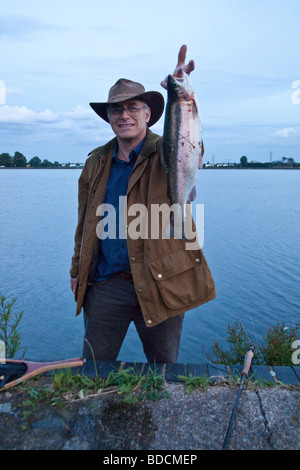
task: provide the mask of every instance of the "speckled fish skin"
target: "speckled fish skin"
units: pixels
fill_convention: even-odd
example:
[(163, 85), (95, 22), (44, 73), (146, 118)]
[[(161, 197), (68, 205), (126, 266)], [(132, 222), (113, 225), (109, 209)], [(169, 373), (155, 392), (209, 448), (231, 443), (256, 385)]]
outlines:
[[(192, 197), (197, 176), (197, 172), (200, 167), (201, 156), (202, 130), (201, 122), (199, 114), (199, 108), (191, 80), (187, 74), (181, 71), (181, 76), (174, 78), (171, 74), (167, 78), (167, 85), (168, 97), (166, 107), (163, 140), (163, 155), (162, 160), (166, 170), (168, 189), (168, 196), (171, 205), (176, 204), (180, 204), (182, 217), (184, 217), (184, 206), (188, 200), (193, 200), (195, 193)], [(171, 219), (171, 236), (174, 236), (174, 223)], [(184, 224), (184, 218), (181, 223)]]

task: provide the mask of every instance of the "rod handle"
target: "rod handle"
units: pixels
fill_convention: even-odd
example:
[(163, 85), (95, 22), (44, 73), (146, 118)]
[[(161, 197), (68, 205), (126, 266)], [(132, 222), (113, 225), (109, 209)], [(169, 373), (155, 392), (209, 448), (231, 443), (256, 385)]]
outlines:
[(254, 356), (254, 347), (252, 346), (250, 346), (248, 351), (245, 357), (243, 366), (242, 375), (245, 375), (243, 376), (248, 377), (248, 375), (251, 365), (252, 360)]

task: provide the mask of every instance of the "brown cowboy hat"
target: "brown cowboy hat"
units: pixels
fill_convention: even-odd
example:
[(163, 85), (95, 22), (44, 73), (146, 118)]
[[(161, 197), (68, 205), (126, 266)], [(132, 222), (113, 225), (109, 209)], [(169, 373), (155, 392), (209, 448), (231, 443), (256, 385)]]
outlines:
[(89, 104), (95, 112), (103, 119), (107, 122), (109, 122), (107, 114), (107, 108), (109, 104), (114, 104), (123, 102), (130, 99), (137, 99), (146, 103), (151, 109), (151, 116), (148, 125), (149, 127), (155, 124), (160, 118), (164, 109), (164, 97), (158, 92), (152, 91), (146, 92), (144, 86), (139, 83), (127, 79), (121, 78), (110, 88), (107, 102), (99, 103), (93, 102)]

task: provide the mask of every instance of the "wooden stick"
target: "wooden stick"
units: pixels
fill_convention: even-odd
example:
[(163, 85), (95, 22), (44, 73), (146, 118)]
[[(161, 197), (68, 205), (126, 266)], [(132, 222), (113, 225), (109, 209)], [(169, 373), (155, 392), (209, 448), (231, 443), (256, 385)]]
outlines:
[(34, 362), (18, 360), (11, 359), (7, 359), (1, 362), (3, 364), (10, 364), (15, 365), (19, 364), (27, 367), (26, 372), (20, 377), (10, 382), (6, 382), (4, 386), (0, 387), (0, 391), (6, 390), (27, 380), (35, 376), (50, 370), (60, 369), (70, 367), (78, 367), (83, 366), (84, 362), (82, 358), (77, 358), (73, 359), (51, 362)]

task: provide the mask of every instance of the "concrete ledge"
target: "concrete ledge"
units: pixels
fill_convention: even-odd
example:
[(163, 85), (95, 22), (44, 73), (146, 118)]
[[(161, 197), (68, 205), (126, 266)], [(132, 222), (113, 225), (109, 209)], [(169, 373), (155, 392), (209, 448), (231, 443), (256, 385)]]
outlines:
[[(215, 364), (157, 364), (134, 362), (126, 362), (116, 361), (114, 362), (86, 361), (83, 367), (76, 370), (77, 373), (86, 375), (90, 377), (97, 376), (101, 378), (107, 378), (110, 373), (120, 370), (124, 370), (129, 368), (145, 375), (150, 371), (153, 371), (160, 375), (164, 376), (167, 382), (172, 383), (180, 382), (179, 375), (183, 376), (206, 377), (216, 381), (222, 379), (228, 379), (232, 376), (239, 376), (243, 370), (241, 365), (232, 366)], [(264, 381), (278, 384), (295, 385), (300, 384), (300, 368), (296, 366), (292, 367), (286, 366), (276, 366), (272, 367), (266, 366), (252, 366), (249, 375), (250, 380)]]
[[(154, 370), (166, 378), (165, 389), (168, 395), (158, 400), (144, 399), (131, 403), (125, 402), (123, 393), (119, 393), (117, 389), (108, 392), (100, 390), (88, 396), (78, 393), (64, 396), (65, 406), (38, 400), (32, 405), (27, 405), (28, 392), (19, 386), (0, 394), (0, 426), (3, 431), (0, 438), (0, 450), (85, 450), (109, 451), (110, 458), (116, 458), (128, 451), (146, 451), (145, 456), (167, 451), (169, 455), (192, 452), (202, 462), (198, 450), (221, 450), (237, 397), (237, 387), (223, 385), (217, 386), (213, 383), (204, 390), (199, 388), (189, 392), (183, 383), (179, 383), (179, 375), (207, 377), (212, 381), (239, 375), (243, 367), (209, 364), (156, 364), (124, 362), (97, 362), (89, 361), (79, 368), (71, 368), (72, 373), (80, 373), (92, 377), (96, 375), (105, 378), (112, 372), (132, 368), (144, 374)], [(299, 367), (280, 367), (254, 366), (247, 382), (241, 393), (229, 445), (231, 450), (299, 450), (300, 402)], [(273, 381), (275, 387), (248, 387), (250, 380)], [(106, 463), (97, 452), (95, 464)], [(282, 387), (278, 383), (293, 384), (297, 380), (297, 385)], [(41, 377), (45, 385), (49, 384), (49, 377)]]

